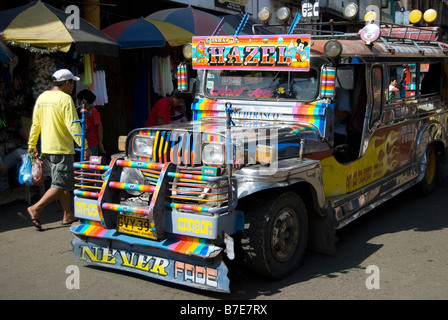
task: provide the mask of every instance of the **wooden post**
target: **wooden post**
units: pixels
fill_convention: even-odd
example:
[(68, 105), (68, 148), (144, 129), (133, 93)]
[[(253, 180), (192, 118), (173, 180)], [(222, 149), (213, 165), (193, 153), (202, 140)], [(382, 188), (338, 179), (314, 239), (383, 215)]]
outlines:
[(90, 23), (99, 29), (101, 29), (100, 22), (100, 0), (83, 0), (82, 11), (82, 18)]

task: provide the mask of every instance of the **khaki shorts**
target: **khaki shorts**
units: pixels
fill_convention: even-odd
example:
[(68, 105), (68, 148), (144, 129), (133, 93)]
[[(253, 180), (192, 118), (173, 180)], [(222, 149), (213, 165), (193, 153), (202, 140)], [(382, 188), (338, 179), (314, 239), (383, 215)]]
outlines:
[(74, 190), (74, 181), (75, 183), (74, 174), (74, 166), (73, 168), (74, 160), (74, 155), (45, 154), (46, 158), (49, 161), (51, 170), (51, 179), (52, 177), (51, 187), (54, 188), (68, 190)]

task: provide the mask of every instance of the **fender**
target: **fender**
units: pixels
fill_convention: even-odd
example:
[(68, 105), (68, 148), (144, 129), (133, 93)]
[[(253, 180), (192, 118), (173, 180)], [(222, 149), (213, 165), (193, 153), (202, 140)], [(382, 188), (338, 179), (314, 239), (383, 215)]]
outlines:
[(426, 155), (426, 151), (428, 146), (433, 143), (439, 143), (443, 146), (442, 150), (445, 151), (447, 144), (447, 134), (446, 130), (441, 123), (435, 120), (432, 120), (422, 126), (417, 135), (416, 140), (415, 160), (417, 173), (418, 173), (418, 181), (421, 181), (423, 178), (425, 173), (427, 162)]
[(322, 170), (320, 165), (320, 161), (307, 159), (300, 160), (298, 158), (294, 159), (279, 160), (277, 169), (271, 174), (262, 174), (263, 171), (259, 165), (245, 168), (234, 172), (233, 176), (238, 179), (238, 198), (242, 198), (263, 190), (278, 188), (290, 186), (302, 182), (306, 182), (314, 191), (316, 195), (316, 200), (322, 216), (327, 206), (326, 201), (322, 178)]

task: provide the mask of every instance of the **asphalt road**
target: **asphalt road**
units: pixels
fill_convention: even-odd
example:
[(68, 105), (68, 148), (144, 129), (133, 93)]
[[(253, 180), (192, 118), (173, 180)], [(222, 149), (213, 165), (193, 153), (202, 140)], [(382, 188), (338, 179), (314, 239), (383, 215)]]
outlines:
[[(444, 183), (430, 197), (421, 197), (411, 190), (401, 194), (338, 232), (337, 257), (332, 257), (307, 251), (301, 267), (287, 279), (273, 281), (260, 278), (240, 268), (232, 269), (229, 275), (231, 282), (231, 294), (208, 292), (167, 283), (122, 272), (88, 266), (84, 263), (76, 261), (72, 249), (69, 227), (60, 225), (62, 214), (58, 203), (51, 204), (40, 218), (46, 231), (39, 232), (19, 218), (16, 212), (27, 208), (24, 202), (0, 206), (0, 299), (32, 299), (55, 300), (77, 299), (188, 300), (258, 300), (325, 300), (329, 299), (346, 300), (374, 300), (417, 299), (448, 300), (448, 214), (447, 201), (448, 183)], [(71, 265), (79, 268), (79, 289), (68, 289), (66, 283), (72, 272)], [(371, 285), (375, 284), (377, 288), (367, 289), (366, 282)]]

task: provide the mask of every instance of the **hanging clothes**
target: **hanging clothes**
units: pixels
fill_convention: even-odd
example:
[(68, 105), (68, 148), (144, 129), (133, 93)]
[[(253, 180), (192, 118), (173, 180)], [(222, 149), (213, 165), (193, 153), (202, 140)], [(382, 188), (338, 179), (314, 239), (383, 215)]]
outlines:
[(93, 73), (91, 61), (91, 58), (89, 54), (84, 54), (83, 57), (84, 70), (84, 74), (82, 78), (85, 86), (88, 87), (92, 86), (93, 82)]
[(103, 70), (96, 70), (93, 77), (94, 79), (94, 84), (92, 90), (92, 91), (97, 97), (96, 101), (97, 99), (96, 105), (104, 105), (108, 103), (108, 98), (106, 86), (106, 82), (105, 71)]
[(76, 94), (85, 89), (92, 91), (96, 96), (95, 102), (91, 105), (96, 106), (100, 106), (104, 105), (108, 103), (108, 98), (106, 80), (106, 75), (104, 70), (98, 69), (93, 72), (92, 78), (92, 82), (89, 86), (84, 83), (85, 77), (83, 73), (78, 76), (82, 79), (76, 83)]
[(152, 59), (152, 79), (153, 89), (155, 93), (161, 95), (161, 85), (160, 81), (161, 77), (160, 70), (159, 57), (157, 56), (153, 56)]
[(172, 82), (173, 68), (170, 56), (162, 57), (157, 56), (153, 56), (152, 61), (152, 80), (153, 88), (155, 93), (164, 97), (171, 95), (174, 89), (173, 80)]

